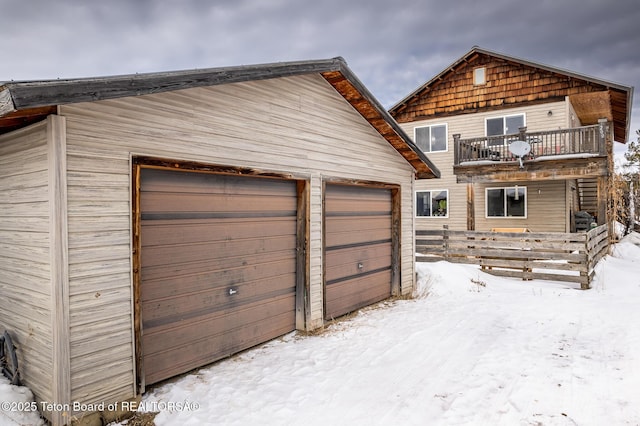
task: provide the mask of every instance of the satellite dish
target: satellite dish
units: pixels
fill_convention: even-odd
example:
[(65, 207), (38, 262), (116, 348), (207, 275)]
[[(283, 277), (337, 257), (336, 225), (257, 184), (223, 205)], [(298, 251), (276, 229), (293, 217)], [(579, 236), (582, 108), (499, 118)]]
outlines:
[(531, 151), (531, 146), (528, 142), (520, 140), (516, 140), (509, 144), (509, 149), (512, 154), (519, 158), (520, 168), (523, 168), (522, 157), (528, 155)]

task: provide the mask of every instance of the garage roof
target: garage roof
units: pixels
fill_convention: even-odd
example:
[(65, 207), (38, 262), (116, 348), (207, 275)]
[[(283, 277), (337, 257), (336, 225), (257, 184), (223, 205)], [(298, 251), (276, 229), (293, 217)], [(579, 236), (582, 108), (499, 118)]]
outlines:
[(440, 172), (368, 90), (349, 68), (343, 58), (338, 57), (330, 59), (288, 62), (232, 67), (89, 78), (12, 82), (0, 83), (0, 135), (44, 119), (47, 115), (56, 113), (58, 105), (142, 95), (191, 88), (308, 74), (320, 74), (412, 165), (418, 178), (440, 178)]

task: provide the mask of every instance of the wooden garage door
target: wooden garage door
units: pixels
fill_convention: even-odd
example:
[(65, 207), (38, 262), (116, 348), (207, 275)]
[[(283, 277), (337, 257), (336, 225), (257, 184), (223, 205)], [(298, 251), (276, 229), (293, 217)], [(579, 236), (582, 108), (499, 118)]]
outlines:
[(384, 299), (391, 296), (392, 234), (392, 197), (389, 189), (327, 184), (325, 194), (325, 319), (331, 319)]
[(296, 183), (291, 181), (162, 170), (142, 169), (140, 197), (141, 225), (141, 261), (140, 292), (142, 327), (142, 352), (145, 383), (151, 384), (209, 363), (294, 330), (295, 325), (296, 207)]

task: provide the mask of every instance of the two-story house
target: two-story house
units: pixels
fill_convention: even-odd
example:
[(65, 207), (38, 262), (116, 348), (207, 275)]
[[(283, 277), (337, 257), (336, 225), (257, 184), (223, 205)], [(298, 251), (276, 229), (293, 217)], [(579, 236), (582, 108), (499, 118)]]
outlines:
[(450, 229), (486, 231), (501, 228), (527, 229), (536, 232), (574, 232), (585, 228), (583, 217), (591, 218), (586, 222), (608, 223), (609, 192), (613, 170), (613, 141), (625, 143), (628, 137), (633, 88), (595, 78), (474, 47), (454, 63), (392, 107), (390, 113), (441, 171), (441, 179), (417, 182), (414, 202), (416, 229), (440, 229), (446, 224)]

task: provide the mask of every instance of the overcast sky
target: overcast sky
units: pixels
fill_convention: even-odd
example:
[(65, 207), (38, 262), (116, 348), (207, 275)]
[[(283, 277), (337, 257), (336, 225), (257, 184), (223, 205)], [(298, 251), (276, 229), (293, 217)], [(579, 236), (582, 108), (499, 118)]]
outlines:
[[(356, 74), (385, 107), (389, 108), (465, 54), (475, 45), (501, 53), (635, 87), (640, 90), (640, 0), (628, 0), (287, 0), (0, 0), (0, 34), (2, 38), (2, 53), (0, 61), (0, 81), (85, 77), (327, 58), (342, 56)], [(636, 140), (635, 130), (640, 128), (640, 94), (635, 95), (629, 139)]]

